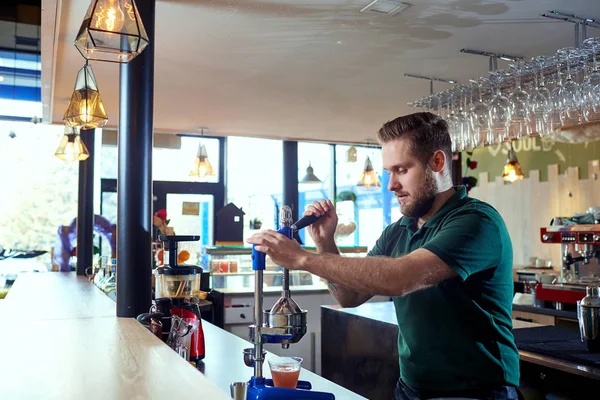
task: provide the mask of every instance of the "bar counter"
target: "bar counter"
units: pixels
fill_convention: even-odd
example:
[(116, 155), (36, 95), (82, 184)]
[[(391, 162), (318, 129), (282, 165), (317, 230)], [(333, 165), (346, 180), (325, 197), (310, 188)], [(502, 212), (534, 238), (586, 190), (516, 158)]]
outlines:
[[(323, 348), (322, 367), (322, 376), (368, 398), (390, 398), (399, 375), (397, 343), (398, 326), (393, 302), (366, 303), (356, 308), (342, 308), (338, 306), (322, 306), (322, 344)], [(528, 341), (537, 336), (545, 337), (551, 334), (557, 337), (579, 340), (579, 332), (560, 328), (513, 320), (513, 327), (521, 363), (521, 376), (526, 384), (548, 393), (564, 388), (573, 388), (565, 399), (578, 398), (579, 394), (587, 389), (600, 387), (600, 362), (596, 367), (576, 362), (569, 362), (550, 352), (541, 353), (536, 351), (521, 349), (527, 347)]]
[[(116, 318), (116, 304), (85, 278), (71, 273), (46, 272), (20, 274), (5, 299), (0, 301), (0, 316), (2, 323), (0, 337), (0, 398), (25, 400), (30, 399), (162, 399), (207, 398), (212, 400), (229, 399), (229, 384), (234, 381), (248, 381), (254, 371), (243, 363), (242, 350), (251, 344), (203, 320), (207, 356), (197, 369), (188, 363), (133, 318)], [(357, 395), (308, 371), (303, 369), (299, 378), (311, 382), (314, 390), (333, 392), (337, 399), (363, 399)], [(269, 369), (265, 364), (265, 375), (270, 378)], [(274, 355), (267, 353), (267, 359)]]

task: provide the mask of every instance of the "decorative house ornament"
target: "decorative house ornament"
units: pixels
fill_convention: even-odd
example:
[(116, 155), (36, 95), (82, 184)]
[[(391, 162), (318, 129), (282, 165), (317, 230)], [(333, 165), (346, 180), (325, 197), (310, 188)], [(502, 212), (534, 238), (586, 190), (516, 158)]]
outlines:
[(127, 63), (140, 54), (149, 43), (148, 37), (137, 8), (133, 0), (93, 0), (88, 9), (75, 40), (75, 45), (85, 59), (110, 62)]
[(352, 163), (357, 162), (357, 148), (354, 146), (352, 146), (347, 150), (346, 155), (346, 160), (348, 163)]
[(75, 88), (63, 119), (66, 125), (74, 128), (87, 129), (102, 127), (107, 123), (108, 118), (102, 102), (99, 93), (95, 78), (91, 67), (87, 63), (78, 73)]

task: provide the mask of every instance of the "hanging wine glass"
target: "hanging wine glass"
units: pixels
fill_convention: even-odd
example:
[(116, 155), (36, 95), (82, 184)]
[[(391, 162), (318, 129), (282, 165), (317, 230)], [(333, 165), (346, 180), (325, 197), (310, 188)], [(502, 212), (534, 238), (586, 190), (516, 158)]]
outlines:
[(557, 53), (566, 66), (567, 72), (566, 80), (562, 83), (562, 87), (559, 93), (559, 102), (561, 109), (561, 114), (560, 116), (563, 127), (566, 125), (577, 125), (581, 123), (583, 119), (581, 106), (582, 102), (581, 100), (579, 86), (573, 79), (572, 75), (573, 61), (577, 64), (579, 63), (580, 52), (579, 49), (572, 47), (558, 49)]
[(526, 65), (512, 64), (508, 67), (512, 70), (515, 81), (515, 88), (512, 94), (508, 98), (510, 105), (509, 136), (509, 140), (522, 138), (528, 136), (530, 132), (529, 125), (529, 109), (528, 105), (529, 95), (521, 86), (521, 76), (527, 69)]
[(508, 130), (511, 113), (510, 103), (507, 97), (503, 95), (501, 88), (502, 83), (505, 75), (505, 71), (498, 70), (500, 71), (493, 71), (489, 73), (490, 79), (495, 88), (495, 94), (490, 103), (489, 110), (491, 130), (486, 143), (488, 145), (508, 140)]
[(490, 131), (489, 108), (484, 101), (483, 88), (483, 82), (479, 82), (471, 79), (472, 89), (472, 97), (474, 94), (477, 98), (473, 97), (470, 110), (471, 142), (473, 148), (484, 146)]
[(536, 133), (542, 137), (546, 137), (550, 135), (549, 116), (551, 110), (550, 99), (550, 91), (545, 85), (544, 73), (545, 69), (548, 65), (548, 59), (543, 56), (539, 56), (532, 59), (532, 63), (534, 75), (534, 87), (529, 97), (528, 101), (530, 121), (530, 125), (533, 133)]
[(560, 130), (562, 126), (561, 115), (562, 111), (561, 98), (562, 83), (561, 66), (561, 61), (560, 57), (556, 55), (548, 60), (555, 67), (554, 82), (554, 86), (550, 96), (550, 111), (548, 120), (548, 124), (551, 136), (555, 136)]
[(459, 123), (458, 126), (459, 132), (461, 139), (461, 145), (464, 150), (472, 150), (473, 146), (472, 147), (471, 133), (470, 118), (468, 112), (469, 108), (468, 100), (471, 96), (471, 88), (464, 85), (459, 85), (459, 97), (460, 105), (459, 109), (458, 118)]
[(581, 92), (583, 104), (583, 111), (585, 120), (589, 122), (600, 120), (600, 69), (597, 60), (598, 50), (600, 50), (600, 37), (592, 37), (583, 41), (583, 48), (589, 50), (591, 54), (591, 71), (588, 73), (581, 86)]
[(455, 112), (454, 101), (455, 95), (449, 91), (447, 101), (447, 116), (446, 121), (448, 125), (448, 130), (451, 138), (452, 146), (452, 152), (460, 151), (460, 141), (457, 134), (458, 130), (458, 118)]

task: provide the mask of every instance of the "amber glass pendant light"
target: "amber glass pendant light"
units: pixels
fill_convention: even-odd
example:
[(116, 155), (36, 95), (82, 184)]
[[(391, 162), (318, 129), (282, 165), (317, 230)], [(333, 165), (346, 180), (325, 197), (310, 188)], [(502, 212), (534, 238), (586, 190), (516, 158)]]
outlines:
[(83, 129), (89, 129), (101, 127), (107, 123), (108, 119), (104, 106), (101, 100), (94, 75), (90, 65), (86, 61), (86, 65), (78, 72), (75, 88), (63, 119), (66, 124), (71, 127)]
[(207, 151), (205, 145), (201, 142), (200, 142), (197, 153), (197, 155), (194, 160), (193, 165), (190, 171), (189, 176), (204, 178), (210, 176), (215, 176), (214, 170), (208, 158)]
[(58, 148), (55, 153), (56, 157), (66, 162), (83, 161), (89, 157), (89, 152), (82, 140), (76, 128), (65, 126), (65, 132), (60, 143)]
[(85, 59), (110, 62), (127, 63), (141, 53), (148, 44), (148, 36), (141, 19), (136, 5), (133, 0), (93, 0), (90, 5), (78, 32), (75, 42), (75, 45)]
[(511, 142), (511, 147), (508, 152), (508, 156), (507, 161), (503, 169), (502, 178), (505, 182), (514, 182), (518, 180), (522, 180), (524, 178), (524, 174), (516, 155)]
[(373, 189), (381, 187), (381, 184), (377, 175), (373, 168), (372, 163), (368, 155), (367, 156), (364, 167), (363, 171), (357, 184), (357, 186), (367, 189), (373, 188)]

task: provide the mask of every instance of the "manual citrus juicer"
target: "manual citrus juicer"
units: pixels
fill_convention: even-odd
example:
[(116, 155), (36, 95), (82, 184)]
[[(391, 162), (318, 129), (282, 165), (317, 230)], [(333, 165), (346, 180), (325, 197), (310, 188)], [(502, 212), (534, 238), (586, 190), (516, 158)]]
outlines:
[[(270, 310), (263, 310), (263, 274), (266, 262), (266, 253), (257, 251), (253, 245), (252, 252), (252, 268), (255, 274), (254, 313), (254, 325), (249, 326), (250, 334), (250, 339), (254, 344), (253, 352), (244, 352), (244, 361), (246, 365), (254, 367), (254, 374), (248, 383), (247, 399), (258, 400), (276, 400), (283, 399), (306, 400), (334, 400), (335, 396), (331, 393), (312, 391), (310, 381), (298, 381), (295, 389), (282, 388), (274, 387), (272, 379), (264, 379), (263, 372), (265, 352), (263, 352), (263, 343), (278, 343), (287, 349), (291, 343), (296, 343), (304, 336), (307, 330), (306, 310), (302, 310), (291, 297), (289, 286), (289, 270), (284, 268), (282, 296)], [(283, 206), (280, 211), (280, 228), (278, 232), (292, 239), (295, 232), (315, 222), (319, 218), (314, 216), (308, 216), (301, 219), (294, 225), (290, 206)]]

